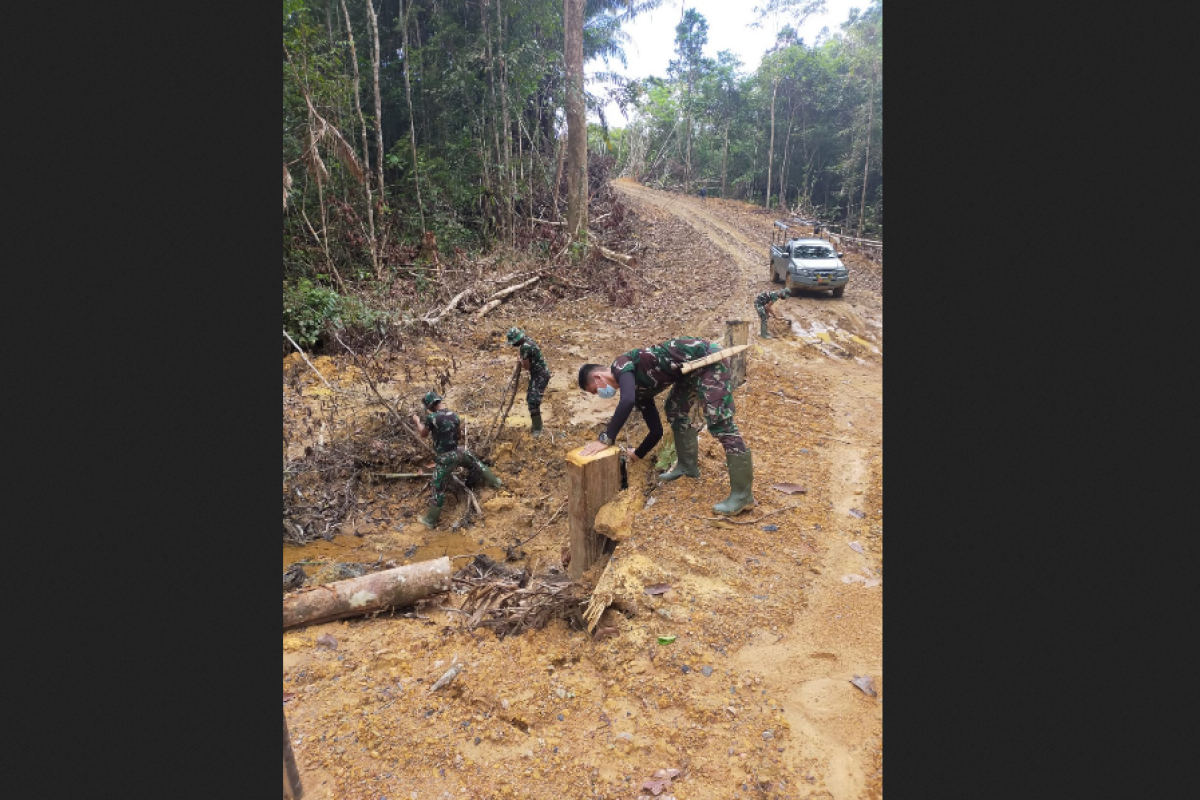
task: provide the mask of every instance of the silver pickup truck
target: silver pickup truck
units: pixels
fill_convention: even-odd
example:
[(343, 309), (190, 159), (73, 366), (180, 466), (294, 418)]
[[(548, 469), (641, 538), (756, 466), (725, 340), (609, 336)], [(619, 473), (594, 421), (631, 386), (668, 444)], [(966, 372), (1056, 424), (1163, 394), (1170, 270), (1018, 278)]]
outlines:
[(835, 251), (828, 241), (816, 238), (787, 238), (788, 225), (777, 221), (774, 225), (773, 241), (770, 246), (770, 260), (771, 280), (775, 283), (785, 283), (788, 288), (815, 291), (829, 289), (834, 297), (841, 297), (849, 279), (849, 272), (841, 260), (842, 254)]

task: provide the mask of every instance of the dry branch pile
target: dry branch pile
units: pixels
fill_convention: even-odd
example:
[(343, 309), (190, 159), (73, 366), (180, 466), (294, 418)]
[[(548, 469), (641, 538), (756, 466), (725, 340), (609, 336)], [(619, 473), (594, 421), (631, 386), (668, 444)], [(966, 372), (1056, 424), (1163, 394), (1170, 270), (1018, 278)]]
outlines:
[(485, 556), (477, 556), (473, 562), (454, 575), (457, 592), (465, 594), (459, 610), (468, 629), (483, 627), (493, 630), (501, 637), (518, 634), (529, 629), (540, 629), (555, 619), (568, 619), (578, 626), (587, 596), (586, 588), (570, 580), (562, 570), (552, 567), (544, 574), (529, 576), (525, 570), (513, 570), (495, 562)]

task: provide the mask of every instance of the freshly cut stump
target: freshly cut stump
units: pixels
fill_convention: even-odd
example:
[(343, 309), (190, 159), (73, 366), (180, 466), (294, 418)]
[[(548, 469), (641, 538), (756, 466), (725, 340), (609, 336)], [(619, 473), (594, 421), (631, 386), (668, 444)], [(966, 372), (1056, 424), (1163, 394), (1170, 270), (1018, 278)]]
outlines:
[(595, 455), (583, 458), (579, 453), (581, 447), (567, 453), (567, 472), (569, 488), (569, 501), (568, 506), (570, 537), (570, 551), (569, 576), (576, 581), (602, 555), (605, 537), (595, 531), (595, 518), (601, 507), (620, 491), (620, 479), (619, 448), (612, 446)]

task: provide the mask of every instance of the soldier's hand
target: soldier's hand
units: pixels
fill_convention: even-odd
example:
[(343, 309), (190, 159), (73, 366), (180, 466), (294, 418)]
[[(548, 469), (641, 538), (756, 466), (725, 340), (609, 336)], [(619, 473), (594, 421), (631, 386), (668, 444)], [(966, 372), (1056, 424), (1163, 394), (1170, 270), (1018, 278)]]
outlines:
[(621, 449), (623, 453), (624, 453), (628, 460), (635, 462), (641, 460), (636, 454), (634, 450), (626, 446), (622, 446)]

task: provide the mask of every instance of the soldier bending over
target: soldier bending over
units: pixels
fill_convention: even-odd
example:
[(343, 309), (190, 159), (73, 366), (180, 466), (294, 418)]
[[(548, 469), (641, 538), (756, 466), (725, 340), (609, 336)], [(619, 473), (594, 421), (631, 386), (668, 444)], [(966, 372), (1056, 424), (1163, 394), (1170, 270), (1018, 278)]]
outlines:
[(780, 316), (773, 311), (774, 301), (792, 296), (790, 289), (785, 289), (773, 292), (764, 292), (755, 297), (754, 306), (760, 320), (760, 336), (764, 338), (773, 338), (769, 332), (767, 318), (769, 314), (779, 320)]
[(488, 467), (483, 464), (468, 450), (459, 446), (461, 435), (461, 424), (457, 413), (445, 408), (441, 398), (436, 392), (430, 391), (423, 397), (423, 404), (428, 412), (423, 421), (415, 414), (411, 415), (421, 437), (433, 436), (436, 466), (432, 482), (432, 498), (426, 513), (419, 518), (420, 522), (430, 528), (436, 528), (445, 499), (444, 485), (457, 466), (475, 466), (479, 468), (489, 486), (495, 489), (502, 488), (502, 483)]
[(645, 457), (662, 436), (662, 427), (653, 400), (654, 396), (670, 388), (664, 408), (673, 431), (678, 460), (674, 469), (658, 476), (661, 480), (670, 481), (682, 476), (698, 477), (698, 433), (689, 423), (689, 414), (694, 398), (700, 398), (708, 431), (724, 446), (731, 485), (730, 495), (712, 508), (719, 514), (735, 515), (754, 502), (751, 489), (753, 479), (752, 458), (735, 424), (728, 359), (685, 374), (677, 369), (686, 362), (706, 356), (721, 349), (720, 345), (700, 338), (680, 337), (652, 346), (630, 351), (617, 357), (608, 368), (595, 364), (585, 364), (579, 369), (578, 382), (581, 389), (604, 398), (619, 395), (618, 407), (605, 432), (601, 433), (598, 441), (585, 446), (580, 455), (589, 456), (612, 444), (634, 406), (641, 411), (651, 431), (635, 451), (626, 451), (627, 456), (636, 460)]

